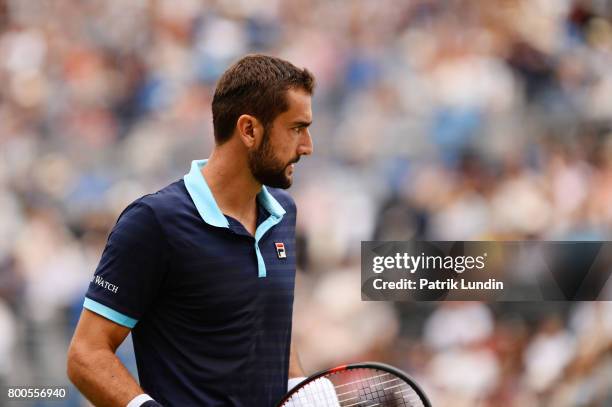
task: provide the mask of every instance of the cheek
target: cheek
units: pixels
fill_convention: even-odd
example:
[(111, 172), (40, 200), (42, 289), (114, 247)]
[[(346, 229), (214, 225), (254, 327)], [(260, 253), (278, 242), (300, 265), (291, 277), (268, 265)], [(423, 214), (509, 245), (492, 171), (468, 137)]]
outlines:
[(290, 131), (286, 133), (279, 133), (272, 135), (269, 147), (273, 157), (280, 162), (284, 163), (292, 160), (295, 158), (298, 146), (298, 138)]
[(284, 138), (283, 142), (277, 143), (274, 150), (276, 153), (276, 155), (279, 159), (288, 160), (292, 159), (295, 154), (297, 148), (297, 144), (294, 137), (292, 138), (290, 133), (288, 136)]

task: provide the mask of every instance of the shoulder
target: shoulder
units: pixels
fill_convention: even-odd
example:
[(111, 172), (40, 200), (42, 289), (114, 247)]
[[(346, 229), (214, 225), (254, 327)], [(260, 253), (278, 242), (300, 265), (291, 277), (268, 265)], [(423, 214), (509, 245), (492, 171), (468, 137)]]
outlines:
[(286, 190), (276, 188), (266, 187), (269, 193), (274, 197), (287, 213), (296, 213), (296, 205), (293, 199)]
[(186, 192), (184, 192), (185, 188), (182, 180), (179, 180), (153, 193), (142, 196), (130, 203), (119, 216), (118, 223), (124, 222), (127, 220), (132, 220), (157, 226), (159, 226), (160, 220), (167, 212), (178, 207), (181, 202), (185, 203)]
[(145, 195), (135, 201), (147, 206), (151, 208), (155, 212), (163, 211), (168, 209), (175, 208), (177, 204), (186, 202), (190, 199), (182, 179), (180, 179), (153, 193)]

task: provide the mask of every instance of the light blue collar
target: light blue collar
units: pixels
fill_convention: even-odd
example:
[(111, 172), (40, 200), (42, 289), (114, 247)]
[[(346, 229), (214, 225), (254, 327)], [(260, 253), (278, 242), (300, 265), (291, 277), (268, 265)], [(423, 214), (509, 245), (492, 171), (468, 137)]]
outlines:
[[(201, 217), (205, 222), (212, 226), (228, 228), (229, 224), (226, 218), (223, 214), (218, 206), (206, 181), (201, 172), (201, 168), (209, 161), (205, 159), (203, 160), (196, 160), (192, 161), (190, 172), (184, 176), (185, 186)], [(273, 218), (281, 219), (286, 212), (280, 204), (269, 192), (263, 185), (261, 191), (257, 196), (259, 203), (270, 213)]]

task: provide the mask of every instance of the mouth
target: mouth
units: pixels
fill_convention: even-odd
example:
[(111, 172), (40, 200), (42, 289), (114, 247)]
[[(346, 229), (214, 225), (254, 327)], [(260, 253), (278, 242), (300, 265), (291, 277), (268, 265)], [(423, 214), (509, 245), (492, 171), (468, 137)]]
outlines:
[(294, 160), (290, 161), (288, 165), (287, 164), (287, 168), (291, 169), (293, 171), (295, 168), (295, 164), (299, 161), (300, 157), (298, 157)]

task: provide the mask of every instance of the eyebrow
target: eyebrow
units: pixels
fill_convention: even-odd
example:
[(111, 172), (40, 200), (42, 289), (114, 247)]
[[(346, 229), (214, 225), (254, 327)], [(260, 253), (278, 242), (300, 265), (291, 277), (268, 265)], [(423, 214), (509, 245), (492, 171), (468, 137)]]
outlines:
[(312, 123), (313, 122), (305, 121), (297, 121), (290, 124), (292, 125), (290, 126), (295, 127), (307, 127), (311, 125)]

